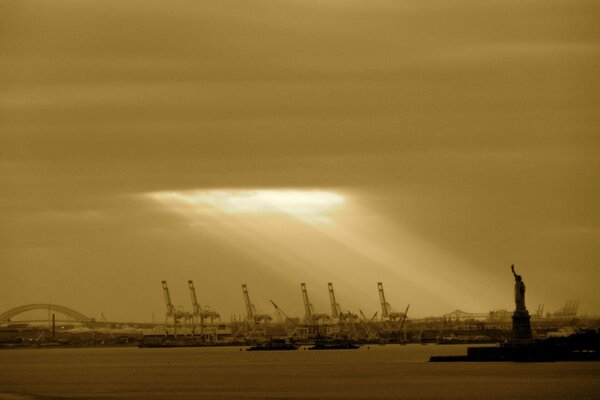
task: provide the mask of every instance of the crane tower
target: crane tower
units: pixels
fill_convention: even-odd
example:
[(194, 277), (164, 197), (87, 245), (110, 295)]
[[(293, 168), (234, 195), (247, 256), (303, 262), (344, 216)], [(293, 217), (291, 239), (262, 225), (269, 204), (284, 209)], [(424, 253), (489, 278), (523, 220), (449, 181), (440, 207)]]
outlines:
[(167, 309), (165, 320), (166, 324), (168, 324), (168, 319), (169, 317), (173, 318), (174, 331), (174, 335), (177, 336), (177, 325), (182, 318), (184, 319), (184, 322), (191, 320), (192, 315), (186, 312), (178, 310), (175, 307), (172, 303), (167, 283), (164, 279), (162, 282), (163, 293)]
[(254, 323), (258, 323), (264, 321), (271, 321), (271, 316), (267, 314), (257, 314), (254, 304), (251, 302), (246, 284), (242, 284), (242, 290), (246, 308), (247, 316), (246, 315), (247, 320)]
[(195, 289), (194, 284), (192, 280), (188, 280), (188, 285), (190, 293), (191, 300), (193, 307), (193, 312), (194, 316), (200, 320), (201, 328), (204, 324), (204, 319), (210, 319), (210, 322), (213, 323), (215, 319), (221, 318), (217, 312), (211, 311), (199, 305), (197, 298)]
[(403, 321), (406, 317), (406, 313), (408, 310), (408, 306), (405, 313), (397, 312), (393, 312), (391, 306), (386, 300), (383, 286), (382, 282), (378, 282), (378, 289), (379, 295), (382, 311), (381, 318), (382, 320), (397, 321)]
[(172, 303), (167, 283), (164, 279), (162, 282), (163, 293), (167, 309), (166, 317), (171, 317), (175, 317), (174, 316), (176, 312), (175, 308)]
[(309, 300), (307, 291), (305, 283), (301, 283), (301, 287), (302, 295), (305, 311), (305, 322), (307, 323), (311, 323), (313, 319), (313, 309), (312, 305)]
[(332, 313), (331, 315), (332, 319), (338, 319), (340, 316), (341, 312), (340, 305), (336, 302), (335, 293), (333, 287), (333, 285), (330, 281), (328, 284), (328, 288), (331, 307)]

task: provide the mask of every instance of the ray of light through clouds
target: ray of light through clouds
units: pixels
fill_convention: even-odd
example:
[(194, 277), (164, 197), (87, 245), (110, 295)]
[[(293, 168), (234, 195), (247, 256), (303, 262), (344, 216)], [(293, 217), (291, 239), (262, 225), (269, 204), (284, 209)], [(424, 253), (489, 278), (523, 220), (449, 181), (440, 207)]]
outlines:
[(429, 304), (448, 309), (476, 301), (476, 294), (454, 277), (462, 275), (460, 262), (417, 236), (388, 222), (361, 204), (359, 194), (350, 192), (343, 194), (331, 191), (284, 189), (227, 189), (157, 192), (144, 195), (181, 216), (197, 229), (217, 238), (246, 256), (259, 262), (273, 274), (279, 274), (292, 287), (300, 281), (312, 280), (317, 282), (334, 281), (353, 294), (344, 305), (353, 309), (372, 302), (373, 284), (385, 277), (390, 291), (401, 293), (403, 297), (426, 296)]
[(321, 222), (331, 222), (330, 214), (344, 205), (345, 199), (342, 195), (332, 192), (312, 190), (287, 190), (283, 189), (273, 190), (261, 189), (257, 190), (200, 190), (180, 192), (164, 192), (154, 193), (150, 196), (172, 207), (176, 207), (184, 205), (190, 207), (194, 213), (209, 213), (214, 210), (230, 214), (284, 214), (308, 222), (316, 223)]

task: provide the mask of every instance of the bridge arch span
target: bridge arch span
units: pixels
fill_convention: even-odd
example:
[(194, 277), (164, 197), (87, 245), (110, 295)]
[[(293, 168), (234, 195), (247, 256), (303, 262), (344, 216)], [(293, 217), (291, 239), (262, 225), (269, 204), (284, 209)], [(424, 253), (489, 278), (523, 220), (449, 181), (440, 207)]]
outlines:
[(94, 319), (86, 316), (68, 307), (54, 304), (47, 304), (37, 303), (35, 304), (29, 304), (16, 307), (8, 310), (0, 314), (0, 323), (4, 323), (10, 321), (10, 319), (17, 315), (27, 312), (37, 310), (48, 310), (62, 314), (78, 322), (85, 323), (89, 323), (94, 321)]

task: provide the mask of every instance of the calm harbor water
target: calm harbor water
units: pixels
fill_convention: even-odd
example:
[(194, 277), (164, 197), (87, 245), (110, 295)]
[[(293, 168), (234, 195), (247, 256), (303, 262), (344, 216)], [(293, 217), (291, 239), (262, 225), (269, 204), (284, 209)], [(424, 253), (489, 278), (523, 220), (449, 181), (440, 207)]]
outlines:
[(136, 348), (44, 349), (5, 350), (0, 352), (0, 399), (279, 399), (541, 399), (600, 399), (600, 362), (516, 363), (427, 363), (429, 355), (457, 355), (466, 353), (466, 346), (388, 345), (364, 347), (358, 350), (320, 351), (246, 352), (236, 348), (140, 349)]

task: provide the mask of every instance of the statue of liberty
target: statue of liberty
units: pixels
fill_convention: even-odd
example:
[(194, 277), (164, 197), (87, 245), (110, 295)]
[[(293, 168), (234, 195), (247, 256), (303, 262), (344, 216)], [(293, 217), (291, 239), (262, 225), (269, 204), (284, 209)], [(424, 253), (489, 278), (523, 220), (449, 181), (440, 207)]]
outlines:
[(530, 323), (530, 317), (525, 305), (525, 285), (521, 276), (516, 274), (514, 265), (512, 264), (511, 269), (515, 279), (515, 284), (514, 291), (516, 308), (512, 317), (512, 332), (511, 339), (513, 343), (521, 343), (531, 341), (532, 337), (532, 333)]
[(514, 265), (511, 265), (511, 269), (513, 274), (515, 278), (515, 289), (514, 287), (515, 294), (515, 298), (516, 310), (517, 312), (526, 310), (525, 301), (525, 285), (520, 275), (516, 274), (514, 267)]

